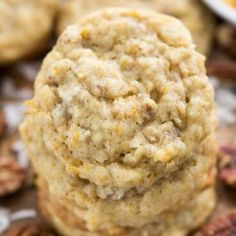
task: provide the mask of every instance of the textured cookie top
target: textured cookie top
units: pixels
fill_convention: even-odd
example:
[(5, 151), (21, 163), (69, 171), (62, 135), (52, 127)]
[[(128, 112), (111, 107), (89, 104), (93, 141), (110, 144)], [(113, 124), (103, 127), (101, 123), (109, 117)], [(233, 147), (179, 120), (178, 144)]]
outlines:
[(48, 34), (51, 29), (54, 14), (56, 7), (56, 0), (0, 0), (0, 5), (0, 64), (6, 64), (13, 61), (20, 59), (23, 57), (33, 53), (43, 46), (42, 44), (44, 43), (48, 36)]
[(184, 24), (191, 32), (193, 36), (193, 42), (197, 45), (197, 49), (202, 53), (207, 54), (211, 46), (211, 42), (214, 35), (214, 31), (215, 25), (214, 18), (211, 12), (198, 0), (133, 0), (131, 1), (123, 0), (67, 0), (61, 0), (61, 7), (59, 17), (58, 31), (61, 32), (69, 25), (75, 22), (78, 18), (91, 12), (106, 7), (128, 7), (136, 9), (150, 10), (174, 16), (180, 19)]
[[(101, 186), (128, 187), (148, 187), (160, 178), (179, 169), (182, 164), (193, 156), (196, 151), (201, 153), (201, 143), (213, 132), (215, 125), (213, 91), (205, 74), (204, 57), (195, 51), (189, 32), (179, 21), (171, 17), (150, 12), (118, 8), (109, 8), (93, 14), (82, 19), (67, 29), (58, 40), (57, 44), (45, 60), (36, 81), (35, 96), (28, 104), (29, 108), (25, 121), (22, 127), (22, 133), (32, 131), (32, 139), (27, 141), (32, 150), (40, 139), (44, 144), (45, 148), (40, 150), (41, 155), (53, 154), (64, 163), (67, 172)], [(36, 124), (38, 128), (34, 130)]]

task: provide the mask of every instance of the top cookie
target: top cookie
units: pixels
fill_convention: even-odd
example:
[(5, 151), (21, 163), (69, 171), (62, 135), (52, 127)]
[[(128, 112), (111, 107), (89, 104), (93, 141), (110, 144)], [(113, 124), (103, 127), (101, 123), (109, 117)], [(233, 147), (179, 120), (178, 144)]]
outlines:
[(22, 132), (32, 157), (36, 157), (52, 155), (62, 162), (66, 169), (67, 173), (77, 176), (99, 186), (112, 186), (116, 188), (148, 187), (162, 177), (179, 169), (182, 164), (194, 156), (203, 153), (202, 142), (214, 132), (215, 124), (213, 90), (205, 74), (205, 57), (196, 52), (189, 32), (177, 19), (167, 16), (150, 12), (127, 9), (111, 8), (88, 16), (67, 28), (45, 60), (36, 81), (35, 96), (28, 104), (29, 108), (28, 114), (22, 127)]
[(185, 25), (191, 32), (193, 36), (194, 42), (197, 46), (197, 50), (206, 55), (210, 50), (212, 39), (214, 35), (215, 24), (213, 15), (201, 4), (199, 0), (134, 0), (130, 1), (124, 0), (65, 0), (61, 2), (61, 6), (59, 19), (58, 32), (60, 33), (70, 24), (80, 17), (93, 11), (101, 8), (113, 6), (118, 7), (131, 7), (137, 9), (141, 9), (152, 10), (174, 16), (182, 20)]
[(55, 0), (0, 0), (0, 5), (0, 65), (4, 65), (34, 54), (44, 47), (47, 42), (49, 34), (51, 30), (57, 1)]

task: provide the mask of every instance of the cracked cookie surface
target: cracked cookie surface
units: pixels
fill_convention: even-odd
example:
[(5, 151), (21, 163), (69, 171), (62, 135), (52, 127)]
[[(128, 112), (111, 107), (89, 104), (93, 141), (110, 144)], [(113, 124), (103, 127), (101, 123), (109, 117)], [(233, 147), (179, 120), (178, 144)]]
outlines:
[[(67, 211), (72, 211), (83, 219), (89, 231), (97, 232), (115, 227), (140, 227), (158, 222), (166, 212), (179, 212), (186, 202), (209, 187), (211, 194), (214, 183), (215, 146), (214, 133), (216, 121), (213, 90), (205, 73), (205, 57), (196, 52), (190, 34), (180, 21), (168, 16), (150, 12), (119, 8), (109, 8), (85, 17), (66, 29), (59, 39), (56, 45), (46, 58), (36, 80), (34, 98), (27, 102), (28, 109), (25, 120), (21, 127), (21, 132), (34, 166), (39, 176), (48, 182), (50, 195), (55, 196), (65, 207), (72, 202), (77, 207), (69, 207)], [(215, 198), (212, 198), (212, 205), (199, 222), (203, 221), (213, 208)], [(198, 223), (193, 226), (185, 227), (184, 233), (195, 227)], [(177, 224), (176, 229), (181, 227)]]
[(136, 9), (149, 10), (166, 14), (171, 15), (180, 19), (190, 31), (193, 36), (194, 42), (197, 46), (197, 50), (206, 55), (210, 52), (212, 41), (215, 31), (215, 22), (213, 14), (201, 3), (197, 0), (134, 0), (130, 1), (122, 0), (67, 0), (61, 1), (58, 28), (58, 32), (60, 33), (69, 25), (76, 21), (80, 17), (85, 15), (93, 11), (107, 7), (128, 7)]

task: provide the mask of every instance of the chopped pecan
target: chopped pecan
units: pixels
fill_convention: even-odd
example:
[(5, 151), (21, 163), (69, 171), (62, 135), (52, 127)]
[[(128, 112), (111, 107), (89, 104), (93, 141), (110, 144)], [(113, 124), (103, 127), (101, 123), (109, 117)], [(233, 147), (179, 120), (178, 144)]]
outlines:
[(234, 27), (228, 24), (223, 24), (218, 27), (217, 38), (219, 44), (222, 48), (226, 49), (228, 53), (234, 56), (236, 56), (236, 31)]
[(39, 236), (40, 234), (40, 230), (37, 224), (36, 223), (32, 223), (30, 224), (18, 224), (11, 227), (10, 228), (4, 235), (5, 236)]
[(217, 157), (217, 165), (220, 170), (227, 166), (228, 164), (229, 166), (230, 160), (230, 156), (226, 154), (226, 153), (221, 150), (218, 150)]
[(223, 60), (218, 60), (212, 61), (207, 64), (207, 70), (209, 75), (218, 76), (216, 77), (220, 79), (231, 80), (235, 82), (236, 82), (236, 61), (232, 60), (231, 60), (221, 59)]
[(225, 169), (223, 169), (220, 173), (220, 178), (223, 182), (229, 186), (234, 187), (236, 187), (236, 168), (229, 169), (227, 168)]
[(232, 187), (236, 187), (236, 145), (225, 145), (221, 147), (221, 153), (222, 151), (227, 158), (228, 156), (228, 162), (227, 160), (225, 164), (219, 171), (219, 178), (226, 184)]
[(3, 236), (54, 236), (55, 234), (51, 232), (50, 231), (50, 230), (45, 227), (41, 227), (43, 226), (39, 223), (37, 222), (28, 222), (24, 223), (18, 223), (14, 225), (13, 224), (10, 228)]
[(21, 187), (23, 184), (26, 176), (26, 172), (24, 168), (23, 168), (15, 161), (11, 159), (7, 158), (0, 158), (0, 197), (1, 197), (14, 192), (21, 188)]
[(4, 113), (1, 111), (0, 112), (0, 135), (3, 133), (6, 127), (6, 122)]
[(235, 236), (236, 234), (236, 210), (235, 210), (220, 218), (215, 221), (208, 224), (193, 235), (195, 236)]

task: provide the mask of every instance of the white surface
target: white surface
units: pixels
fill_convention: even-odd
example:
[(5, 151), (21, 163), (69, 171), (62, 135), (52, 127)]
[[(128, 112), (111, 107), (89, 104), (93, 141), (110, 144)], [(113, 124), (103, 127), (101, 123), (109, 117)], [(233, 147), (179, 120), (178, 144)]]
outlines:
[(9, 98), (23, 100), (24, 102), (24, 100), (32, 98), (33, 94), (33, 91), (31, 89), (25, 88), (17, 88), (13, 79), (6, 77), (3, 81), (1, 85), (1, 93), (4, 97)]
[(37, 216), (37, 212), (33, 209), (26, 209), (22, 210), (12, 213), (10, 216), (11, 221), (15, 221), (25, 219), (31, 218), (35, 218)]
[(222, 126), (236, 123), (236, 95), (230, 87), (226, 87), (221, 83), (220, 79), (211, 76), (210, 78), (210, 82), (211, 82), (215, 90), (215, 97), (217, 105), (217, 112), (220, 123)]
[(23, 103), (17, 102), (13, 103), (7, 103), (5, 104), (3, 109), (5, 117), (6, 117), (8, 131), (10, 132), (14, 132), (18, 127), (23, 120), (24, 116), (25, 108), (26, 107), (21, 104)]
[(29, 159), (25, 149), (24, 145), (22, 141), (18, 140), (19, 141), (14, 142), (12, 146), (12, 150), (16, 153), (17, 159), (17, 161), (23, 168), (27, 168), (29, 165)]
[(208, 7), (212, 9), (216, 14), (223, 18), (230, 23), (236, 26), (236, 9), (233, 9), (235, 8), (229, 6), (229, 5), (222, 0), (203, 0)]
[(0, 209), (0, 235), (2, 235), (2, 234), (10, 225), (10, 215), (9, 211), (5, 210), (7, 209), (1, 208)]
[(13, 213), (4, 208), (0, 208), (0, 235), (10, 227), (11, 222), (13, 222), (19, 220), (31, 218), (35, 218), (37, 216), (37, 212), (33, 209), (25, 209), (17, 211)]

